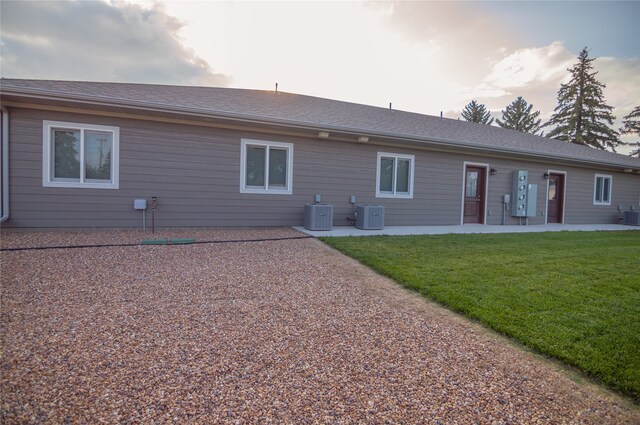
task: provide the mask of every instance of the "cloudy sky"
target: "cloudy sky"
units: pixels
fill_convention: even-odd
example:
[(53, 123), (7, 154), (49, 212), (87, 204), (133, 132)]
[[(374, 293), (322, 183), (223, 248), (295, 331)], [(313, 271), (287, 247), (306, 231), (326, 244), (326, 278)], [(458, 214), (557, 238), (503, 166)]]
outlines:
[(0, 6), (0, 73), (3, 77), (109, 81), (222, 86), (271, 90), (277, 81), (279, 90), (386, 107), (391, 101), (396, 109), (457, 118), (466, 103), (474, 99), (486, 104), (496, 118), (515, 97), (522, 96), (547, 119), (554, 110), (559, 83), (567, 81), (568, 71), (582, 47), (589, 46), (601, 82), (607, 84), (604, 94), (619, 120), (640, 103), (640, 2), (358, 2), (336, 1), (332, 2), (112, 1), (1, 1)]

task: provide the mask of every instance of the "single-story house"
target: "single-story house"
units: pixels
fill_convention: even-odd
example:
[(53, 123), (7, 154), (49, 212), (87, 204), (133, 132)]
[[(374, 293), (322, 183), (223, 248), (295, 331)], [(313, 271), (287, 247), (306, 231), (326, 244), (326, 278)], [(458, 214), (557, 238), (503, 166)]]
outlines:
[(529, 224), (562, 223), (573, 224), (616, 223), (623, 211), (640, 208), (640, 159), (487, 125), (283, 92), (224, 88), (90, 82), (1, 79), (0, 92), (2, 112), (2, 228), (124, 228), (141, 226), (141, 212), (134, 208), (134, 199), (156, 200), (155, 223), (158, 227), (235, 226), (286, 226), (303, 224), (305, 204), (318, 200), (333, 205), (333, 225), (349, 225), (356, 205), (384, 205), (386, 225)]

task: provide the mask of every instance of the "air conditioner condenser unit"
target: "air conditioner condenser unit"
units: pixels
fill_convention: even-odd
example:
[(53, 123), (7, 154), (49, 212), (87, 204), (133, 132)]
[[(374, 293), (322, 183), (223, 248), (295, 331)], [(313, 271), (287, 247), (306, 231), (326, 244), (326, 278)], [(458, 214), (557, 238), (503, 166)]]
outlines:
[(360, 205), (356, 207), (356, 222), (355, 226), (360, 229), (369, 230), (379, 230), (384, 228), (384, 217), (385, 213), (384, 206), (374, 205)]

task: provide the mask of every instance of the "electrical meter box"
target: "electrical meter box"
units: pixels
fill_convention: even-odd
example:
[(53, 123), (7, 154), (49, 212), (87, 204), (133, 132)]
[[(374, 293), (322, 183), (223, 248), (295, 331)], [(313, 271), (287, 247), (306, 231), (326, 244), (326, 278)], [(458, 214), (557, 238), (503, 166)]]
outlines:
[(536, 217), (537, 193), (537, 184), (529, 184), (528, 187), (526, 200), (527, 198), (526, 211), (526, 217)]
[(512, 203), (511, 216), (516, 217), (527, 217), (527, 208), (528, 176), (528, 172), (524, 170), (515, 170), (513, 174)]

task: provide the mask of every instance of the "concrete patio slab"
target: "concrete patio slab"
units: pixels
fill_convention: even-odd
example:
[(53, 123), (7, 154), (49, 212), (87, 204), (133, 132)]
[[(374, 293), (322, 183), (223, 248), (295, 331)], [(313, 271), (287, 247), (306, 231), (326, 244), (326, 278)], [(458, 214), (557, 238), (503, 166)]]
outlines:
[(520, 226), (482, 225), (472, 225), (430, 226), (387, 226), (381, 230), (363, 230), (350, 226), (336, 227), (329, 231), (312, 231), (300, 226), (293, 227), (294, 229), (315, 237), (367, 236), (382, 235), (428, 235), (451, 234), (504, 233), (523, 233), (546, 232), (573, 231), (607, 231), (640, 230), (640, 226), (630, 226), (614, 224), (586, 224), (582, 225), (558, 224)]

